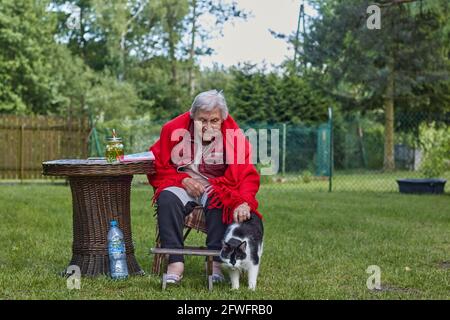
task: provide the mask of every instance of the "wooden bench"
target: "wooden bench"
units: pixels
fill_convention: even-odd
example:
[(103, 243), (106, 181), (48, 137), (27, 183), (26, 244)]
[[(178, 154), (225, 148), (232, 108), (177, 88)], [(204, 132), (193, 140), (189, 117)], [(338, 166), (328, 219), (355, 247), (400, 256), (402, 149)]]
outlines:
[[(166, 276), (167, 276), (166, 272), (168, 264), (169, 255), (184, 255), (203, 256), (207, 257), (206, 277), (208, 289), (211, 291), (213, 288), (212, 274), (213, 270), (212, 265), (213, 261), (213, 257), (220, 255), (220, 250), (210, 250), (205, 247), (194, 247), (186, 246), (182, 249), (177, 249), (161, 248), (161, 244), (158, 226), (156, 223), (156, 243), (154, 248), (151, 248), (150, 253), (154, 255), (152, 270), (153, 274), (161, 275), (161, 271), (164, 270), (161, 280), (162, 289), (165, 290), (167, 285)], [(186, 240), (192, 229), (202, 232), (206, 234), (206, 223), (204, 211), (202, 206), (198, 206), (193, 209), (193, 211), (185, 217), (185, 231), (183, 239)]]

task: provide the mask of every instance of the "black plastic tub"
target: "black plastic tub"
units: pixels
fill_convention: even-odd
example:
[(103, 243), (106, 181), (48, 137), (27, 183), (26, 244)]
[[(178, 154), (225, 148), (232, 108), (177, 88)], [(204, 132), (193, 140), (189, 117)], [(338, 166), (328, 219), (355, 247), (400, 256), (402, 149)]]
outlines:
[(445, 184), (447, 180), (443, 179), (396, 179), (398, 184), (400, 193), (428, 194), (440, 194), (444, 193)]

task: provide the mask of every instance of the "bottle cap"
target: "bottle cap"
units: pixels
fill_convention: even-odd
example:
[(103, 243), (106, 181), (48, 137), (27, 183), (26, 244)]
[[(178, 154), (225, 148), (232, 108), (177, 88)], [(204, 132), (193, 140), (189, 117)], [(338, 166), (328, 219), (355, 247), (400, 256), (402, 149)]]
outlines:
[(112, 131), (112, 137), (108, 138), (108, 141), (111, 142), (118, 142), (122, 141), (122, 138), (118, 137), (114, 128)]
[(117, 226), (117, 221), (115, 220), (111, 220), (110, 222), (110, 226), (113, 227)]
[(107, 140), (109, 142), (122, 142), (122, 138), (118, 137), (108, 137)]

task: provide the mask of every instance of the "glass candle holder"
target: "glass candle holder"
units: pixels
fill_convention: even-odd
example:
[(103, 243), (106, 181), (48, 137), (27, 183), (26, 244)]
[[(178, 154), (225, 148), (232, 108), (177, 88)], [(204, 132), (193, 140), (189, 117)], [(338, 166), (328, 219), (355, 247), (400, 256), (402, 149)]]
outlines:
[(122, 139), (118, 137), (110, 137), (112, 138), (108, 138), (106, 147), (105, 156), (108, 163), (112, 163), (120, 160), (124, 155), (124, 147), (122, 141)]

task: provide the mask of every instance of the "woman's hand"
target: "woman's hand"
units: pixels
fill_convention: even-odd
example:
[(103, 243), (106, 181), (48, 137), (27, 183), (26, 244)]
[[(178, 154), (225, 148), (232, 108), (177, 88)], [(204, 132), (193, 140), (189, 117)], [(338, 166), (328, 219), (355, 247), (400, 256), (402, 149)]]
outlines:
[(205, 190), (203, 185), (195, 180), (196, 179), (190, 178), (189, 177), (182, 180), (182, 184), (187, 193), (193, 197), (197, 197), (201, 196), (204, 192)]
[(249, 219), (250, 219), (250, 209), (249, 205), (245, 202), (235, 208), (233, 216), (234, 218), (234, 222), (239, 223), (243, 222)]

